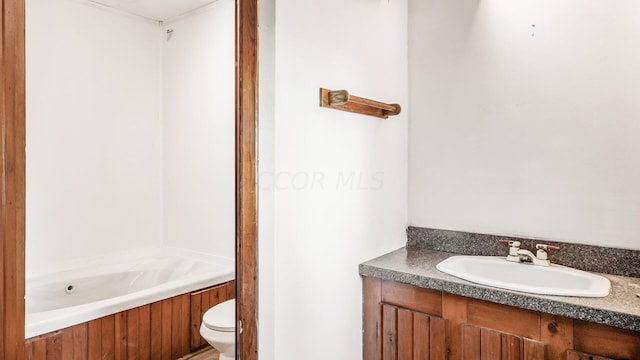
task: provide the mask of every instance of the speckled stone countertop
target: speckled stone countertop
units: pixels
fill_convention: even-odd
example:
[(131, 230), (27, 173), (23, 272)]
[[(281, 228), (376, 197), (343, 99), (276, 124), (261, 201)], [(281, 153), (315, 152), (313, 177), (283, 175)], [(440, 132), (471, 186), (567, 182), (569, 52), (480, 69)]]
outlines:
[(537, 311), (603, 324), (636, 331), (640, 331), (640, 296), (640, 278), (601, 274), (611, 281), (611, 292), (609, 296), (602, 298), (551, 296), (532, 294), (507, 290), (476, 284), (438, 271), (435, 266), (441, 261), (457, 254), (415, 247), (405, 247), (361, 264), (359, 270), (361, 275), (409, 284), (420, 287), (438, 290), (454, 294)]

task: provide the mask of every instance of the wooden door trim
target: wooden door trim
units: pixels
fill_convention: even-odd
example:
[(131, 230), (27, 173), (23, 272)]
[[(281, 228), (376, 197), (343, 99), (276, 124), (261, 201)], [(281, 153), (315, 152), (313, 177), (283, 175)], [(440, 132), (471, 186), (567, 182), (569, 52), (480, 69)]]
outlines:
[(258, 104), (258, 0), (236, 0), (236, 15), (237, 19), (236, 42), (236, 199), (236, 249), (237, 319), (242, 325), (242, 331), (237, 331), (237, 344), (239, 357), (244, 360), (258, 360), (258, 209), (257, 158)]
[[(25, 124), (25, 0), (0, 0), (0, 79), (0, 195), (1, 199), (0, 220), (2, 227), (0, 234), (0, 246), (2, 250), (0, 272), (0, 345), (2, 358), (24, 359), (25, 216)], [(237, 315), (243, 324), (243, 333), (238, 335), (238, 353), (245, 360), (257, 359), (258, 290), (257, 191), (258, 57), (257, 21), (258, 17), (257, 0), (236, 0), (236, 219), (236, 241)]]
[(25, 0), (0, 0), (0, 26), (1, 30), (0, 41), (0, 358), (24, 360), (24, 328), (25, 258), (24, 254), (25, 240), (25, 140), (25, 120)]

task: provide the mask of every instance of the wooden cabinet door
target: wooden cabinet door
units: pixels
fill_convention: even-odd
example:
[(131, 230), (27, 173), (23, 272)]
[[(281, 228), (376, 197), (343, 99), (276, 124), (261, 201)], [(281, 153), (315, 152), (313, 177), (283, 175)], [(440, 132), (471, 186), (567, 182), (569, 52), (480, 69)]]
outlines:
[(490, 329), (468, 324), (463, 324), (462, 329), (462, 356), (463, 360), (545, 360), (545, 344), (538, 341), (505, 333)]
[(381, 304), (382, 310), (382, 360), (444, 360), (446, 356), (445, 333), (445, 322), (442, 318), (386, 304)]

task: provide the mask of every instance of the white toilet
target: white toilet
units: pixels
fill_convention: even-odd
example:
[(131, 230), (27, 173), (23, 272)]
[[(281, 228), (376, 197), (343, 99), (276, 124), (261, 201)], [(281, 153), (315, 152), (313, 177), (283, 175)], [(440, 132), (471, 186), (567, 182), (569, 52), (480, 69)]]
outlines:
[(211, 308), (204, 314), (202, 323), (200, 329), (201, 336), (213, 347), (220, 352), (219, 360), (235, 360), (236, 335), (235, 332), (235, 312), (236, 308), (235, 299), (232, 299), (219, 304)]

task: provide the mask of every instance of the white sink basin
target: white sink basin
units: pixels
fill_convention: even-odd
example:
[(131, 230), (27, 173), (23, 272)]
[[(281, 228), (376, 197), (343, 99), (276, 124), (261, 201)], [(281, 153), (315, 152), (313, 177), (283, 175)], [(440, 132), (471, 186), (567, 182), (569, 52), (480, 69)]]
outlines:
[(500, 288), (537, 294), (588, 297), (606, 297), (610, 291), (610, 281), (605, 277), (587, 272), (563, 266), (552, 264), (548, 267), (523, 263), (518, 263), (506, 261), (505, 257), (481, 256), (453, 256), (437, 264), (436, 268), (441, 271), (454, 276), (476, 283)]

